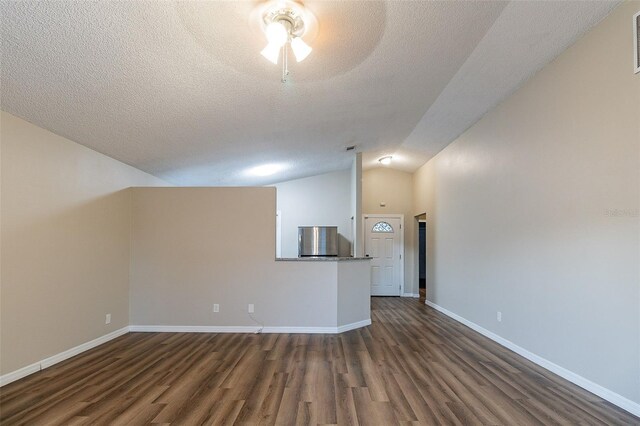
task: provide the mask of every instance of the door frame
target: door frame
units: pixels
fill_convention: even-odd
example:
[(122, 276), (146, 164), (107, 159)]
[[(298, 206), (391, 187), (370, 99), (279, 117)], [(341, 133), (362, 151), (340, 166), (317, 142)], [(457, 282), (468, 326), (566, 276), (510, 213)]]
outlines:
[(366, 218), (379, 218), (383, 219), (388, 218), (400, 219), (400, 264), (400, 286), (399, 297), (412, 297), (405, 295), (405, 284), (404, 280), (405, 272), (405, 260), (404, 233), (405, 227), (404, 218), (404, 214), (377, 214), (371, 213), (371, 214), (362, 214), (362, 233), (364, 241), (363, 247), (364, 249), (364, 254), (366, 254)]
[(280, 210), (276, 210), (276, 215), (276, 258), (281, 258), (282, 256), (282, 227), (281, 223), (282, 215)]
[[(421, 247), (420, 246), (420, 223), (425, 223), (425, 236), (423, 248), (425, 253), (425, 295), (426, 295), (426, 283), (428, 280), (429, 273), (428, 264), (428, 229), (427, 222), (426, 213), (423, 213), (415, 216), (416, 222), (416, 231), (415, 235), (417, 248), (416, 255), (417, 263), (416, 261), (415, 276), (417, 279), (415, 283), (418, 289), (418, 297), (420, 297), (420, 276), (419, 272), (420, 264), (420, 255), (419, 255)], [(418, 218), (423, 215), (425, 215), (424, 219)], [(425, 298), (425, 305), (427, 301), (426, 297)]]

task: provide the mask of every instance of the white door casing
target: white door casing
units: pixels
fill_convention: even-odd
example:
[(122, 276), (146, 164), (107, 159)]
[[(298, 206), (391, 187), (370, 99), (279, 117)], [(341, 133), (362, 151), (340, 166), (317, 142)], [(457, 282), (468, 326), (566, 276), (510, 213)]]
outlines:
[(282, 242), (281, 244), (282, 236), (282, 228), (281, 223), (282, 215), (280, 210), (277, 210), (276, 215), (276, 258), (281, 258), (282, 256)]
[(369, 214), (364, 216), (365, 256), (371, 257), (371, 295), (376, 296), (401, 296), (403, 289), (403, 268), (404, 262), (403, 249), (403, 215), (377, 215)]

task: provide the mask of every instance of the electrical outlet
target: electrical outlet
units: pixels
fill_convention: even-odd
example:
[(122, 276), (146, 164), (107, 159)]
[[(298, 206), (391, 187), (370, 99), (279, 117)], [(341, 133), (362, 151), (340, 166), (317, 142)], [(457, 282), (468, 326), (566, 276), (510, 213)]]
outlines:
[(218, 313), (220, 309), (220, 308), (219, 304), (214, 304), (213, 307), (213, 311), (214, 313)]
[(502, 321), (502, 315), (501, 311), (497, 311), (497, 321), (500, 322)]
[(248, 312), (250, 313), (254, 313), (254, 304), (249, 304), (248, 307)]
[(107, 315), (106, 313), (105, 320), (105, 324), (110, 324), (111, 322), (111, 315), (109, 312)]

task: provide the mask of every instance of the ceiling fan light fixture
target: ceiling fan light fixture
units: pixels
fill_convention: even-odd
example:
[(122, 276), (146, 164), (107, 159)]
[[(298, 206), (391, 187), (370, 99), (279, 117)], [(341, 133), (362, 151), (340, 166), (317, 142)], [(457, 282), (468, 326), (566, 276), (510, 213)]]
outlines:
[(311, 52), (312, 48), (303, 41), (300, 37), (295, 37), (291, 42), (291, 47), (297, 62), (303, 61)]
[(277, 65), (280, 54), (281, 48), (282, 47), (273, 43), (269, 43), (261, 52), (261, 55), (271, 62)]
[(268, 24), (265, 29), (265, 34), (268, 41), (270, 45), (275, 45), (281, 48), (288, 40), (289, 36), (287, 28), (280, 22), (276, 21)]
[(293, 0), (271, 0), (260, 7), (261, 27), (269, 44), (260, 53), (273, 64), (277, 64), (282, 50), (282, 83), (286, 82), (289, 74), (288, 61), (288, 53), (290, 49), (298, 62), (303, 61), (313, 50), (302, 38), (307, 31), (307, 23), (315, 29), (317, 25), (315, 18), (300, 2)]

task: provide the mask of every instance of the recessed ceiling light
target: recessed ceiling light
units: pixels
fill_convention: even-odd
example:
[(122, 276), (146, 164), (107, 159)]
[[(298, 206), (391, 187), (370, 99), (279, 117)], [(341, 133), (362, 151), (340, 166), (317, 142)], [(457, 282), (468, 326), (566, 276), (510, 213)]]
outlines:
[(392, 160), (392, 156), (387, 156), (380, 158), (378, 161), (383, 165), (388, 165), (390, 164)]
[(261, 177), (269, 176), (275, 174), (285, 168), (279, 164), (266, 164), (259, 166), (255, 167), (248, 170), (248, 174)]

